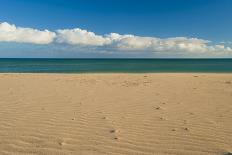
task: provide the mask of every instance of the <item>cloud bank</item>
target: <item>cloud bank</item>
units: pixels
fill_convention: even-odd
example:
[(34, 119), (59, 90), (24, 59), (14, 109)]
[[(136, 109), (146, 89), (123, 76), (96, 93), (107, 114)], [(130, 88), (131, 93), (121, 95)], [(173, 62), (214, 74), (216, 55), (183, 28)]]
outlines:
[(232, 54), (232, 48), (229, 46), (222, 43), (216, 44), (204, 39), (182, 37), (164, 38), (165, 39), (154, 37), (144, 37), (132, 35), (131, 34), (121, 35), (116, 33), (112, 33), (104, 35), (98, 35), (92, 32), (78, 28), (72, 29), (60, 29), (53, 32), (47, 30), (43, 30), (43, 31), (31, 28), (27, 28), (17, 27), (5, 22), (0, 24), (0, 42), (8, 42), (25, 43), (45, 45), (49, 44), (66, 45), (88, 49), (88, 51), (95, 53), (104, 51), (105, 52), (135, 52), (163, 53), (194, 54), (205, 54), (219, 55)]

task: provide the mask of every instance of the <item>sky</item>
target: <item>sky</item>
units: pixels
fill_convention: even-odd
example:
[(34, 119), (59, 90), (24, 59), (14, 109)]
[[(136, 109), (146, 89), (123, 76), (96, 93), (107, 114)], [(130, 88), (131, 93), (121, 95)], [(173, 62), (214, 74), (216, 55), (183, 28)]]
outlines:
[(60, 58), (125, 58), (129, 57), (134, 58), (181, 58), (188, 57), (192, 58), (219, 57), (232, 58), (232, 19), (232, 0), (0, 0), (0, 57), (11, 57)]

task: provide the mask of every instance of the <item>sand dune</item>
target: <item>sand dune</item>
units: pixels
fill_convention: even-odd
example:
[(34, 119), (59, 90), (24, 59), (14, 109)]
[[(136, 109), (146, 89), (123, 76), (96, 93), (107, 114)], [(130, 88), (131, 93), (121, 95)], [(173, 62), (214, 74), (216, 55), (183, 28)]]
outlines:
[(81, 154), (85, 155), (108, 154), (126, 154), (151, 155), (155, 154), (166, 155), (170, 154), (183, 155), (229, 155), (232, 150), (232, 74), (163, 74), (46, 74), (0, 74), (0, 155), (10, 155), (36, 154), (47, 155), (74, 155)]

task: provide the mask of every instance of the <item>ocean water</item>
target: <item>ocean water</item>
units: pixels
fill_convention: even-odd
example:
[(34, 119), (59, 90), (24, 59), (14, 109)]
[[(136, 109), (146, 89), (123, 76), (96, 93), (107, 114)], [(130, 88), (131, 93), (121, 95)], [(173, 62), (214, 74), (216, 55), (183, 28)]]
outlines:
[(156, 73), (169, 72), (178, 73), (185, 72), (214, 73), (232, 73), (232, 59), (0, 59), (0, 72), (3, 73)]

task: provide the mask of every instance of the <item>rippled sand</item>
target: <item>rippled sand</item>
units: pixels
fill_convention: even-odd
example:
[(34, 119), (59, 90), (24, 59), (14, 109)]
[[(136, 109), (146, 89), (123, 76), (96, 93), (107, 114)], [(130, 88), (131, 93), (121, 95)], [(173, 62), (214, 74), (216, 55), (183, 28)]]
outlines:
[(162, 74), (45, 74), (0, 74), (0, 155), (10, 154), (14, 155), (35, 154), (47, 155), (108, 154), (128, 154), (135, 155), (152, 154), (201, 155), (222, 155), (232, 153), (232, 74)]

